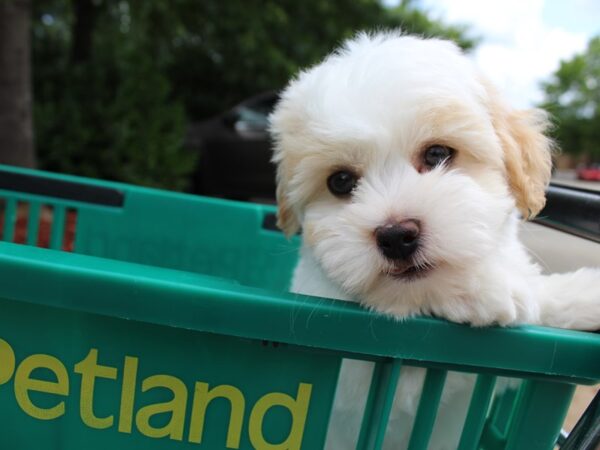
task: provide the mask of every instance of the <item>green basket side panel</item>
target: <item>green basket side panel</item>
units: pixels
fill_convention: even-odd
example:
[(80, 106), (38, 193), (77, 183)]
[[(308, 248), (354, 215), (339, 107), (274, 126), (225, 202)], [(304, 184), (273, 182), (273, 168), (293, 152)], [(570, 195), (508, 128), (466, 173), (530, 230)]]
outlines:
[(479, 448), (483, 450), (504, 450), (513, 449), (550, 450), (554, 447), (569, 407), (576, 386), (568, 383), (558, 383), (550, 381), (523, 379), (518, 389), (513, 387), (506, 390), (495, 397), (493, 405), (490, 409), (482, 435)]
[(133, 190), (127, 194), (125, 207), (121, 209), (82, 208), (78, 212), (75, 251), (79, 253), (181, 270), (197, 272), (235, 280), (242, 284), (281, 291), (287, 290), (292, 271), (297, 259), (297, 241), (289, 242), (280, 232), (262, 229), (262, 224), (266, 210), (256, 205), (244, 205), (233, 202), (215, 201), (189, 196), (172, 196), (167, 193), (150, 195), (143, 191)]
[[(0, 415), (2, 447), (22, 450), (43, 448), (60, 450), (141, 448), (146, 449), (225, 449), (229, 436), (231, 448), (249, 449), (260, 448), (262, 442), (274, 444), (283, 442), (292, 434), (291, 448), (322, 449), (337, 380), (340, 358), (332, 354), (313, 353), (297, 347), (191, 331), (2, 300), (0, 322), (0, 363)], [(33, 354), (52, 355), (66, 370), (69, 386), (68, 395), (52, 394), (47, 387), (40, 392), (28, 391), (33, 406), (47, 410), (64, 401), (64, 414), (51, 420), (42, 420), (31, 416), (28, 406), (22, 407), (16, 400), (15, 385), (21, 394), (28, 378), (57, 382), (57, 375), (49, 369), (39, 366), (27, 377), (24, 361)], [(236, 403), (236, 414), (242, 413), (241, 425), (229, 429), (232, 412), (230, 400), (217, 397), (208, 404), (204, 421), (196, 420), (194, 428), (197, 432), (200, 423), (204, 424), (201, 443), (190, 442), (193, 402), (197, 395), (200, 406), (207, 399), (198, 383), (207, 383), (209, 389), (225, 385)], [(113, 368), (95, 369), (91, 363), (76, 373), (76, 365), (86, 359), (92, 349), (97, 349), (97, 365)], [(95, 370), (114, 371), (111, 378), (108, 372), (96, 378), (93, 392), (89, 387), (90, 374)], [(161, 438), (148, 436), (165, 425), (171, 433)], [(12, 370), (6, 347), (7, 342), (14, 353), (16, 370)], [(144, 382), (151, 386), (154, 375), (168, 376), (158, 379), (157, 387), (143, 391)], [(158, 405), (175, 399), (176, 405), (161, 413)], [(133, 374), (131, 357), (137, 362), (137, 376)], [(157, 408), (146, 423), (143, 414)], [(84, 397), (91, 392), (94, 396), (91, 405)], [(127, 373), (125, 377), (125, 357), (129, 357)], [(88, 419), (91, 410), (98, 422)]]
[[(244, 399), (239, 440), (229, 443), (231, 448), (252, 448), (258, 442), (281, 443), (303, 416), (303, 399), (307, 398), (305, 423), (302, 427), (302, 449), (322, 448), (339, 367), (340, 354), (311, 351), (294, 346), (264, 344), (257, 339), (271, 339), (353, 353), (368, 360), (390, 355), (400, 362), (437, 369), (529, 377), (517, 395), (509, 393), (495, 400), (485, 426), (477, 420), (482, 449), (551, 448), (572, 394), (572, 386), (548, 380), (591, 382), (597, 379), (600, 346), (596, 335), (531, 327), (474, 329), (429, 318), (413, 319), (400, 324), (348, 304), (285, 294), (297, 256), (298, 238), (288, 242), (281, 233), (262, 228), (265, 215), (274, 212), (272, 207), (204, 198), (99, 181), (13, 169), (20, 172), (119, 190), (124, 194), (124, 206), (103, 206), (30, 194), (0, 191), (0, 213), (4, 199), (3, 240), (14, 241), (19, 205), (29, 203), (29, 233), (39, 232), (47, 204), (54, 209), (49, 247), (65, 250), (65, 229), (76, 212), (74, 252), (103, 259), (42, 250), (25, 245), (2, 244), (2, 296), (19, 301), (0, 300), (0, 398), (1, 448), (39, 448), (41, 442), (49, 449), (160, 448), (225, 448), (231, 410), (228, 400), (218, 397), (207, 406), (202, 444), (191, 442), (192, 402), (206, 389), (226, 386), (230, 394)], [(53, 355), (66, 372), (70, 384), (64, 414), (50, 421), (32, 417), (16, 399), (24, 400), (24, 363), (31, 354)], [(99, 362), (115, 379), (96, 379), (93, 402), (81, 399), (82, 377), (74, 368), (96, 348)], [(164, 386), (167, 381), (178, 386), (178, 420), (169, 412), (156, 413), (144, 427), (144, 412), (168, 408), (174, 392)], [(47, 409), (57, 405), (62, 395), (30, 392), (32, 404)], [(84, 424), (80, 410), (83, 405), (104, 423), (110, 422), (104, 430)], [(180, 432), (179, 440), (145, 436), (167, 425)], [(48, 369), (37, 368), (30, 378), (52, 382), (57, 376)], [(123, 374), (124, 367), (134, 359), (138, 367), (136, 376)], [(387, 417), (388, 395), (373, 412)], [(423, 436), (428, 437), (434, 410), (427, 412)], [(12, 373), (7, 341), (16, 355), (16, 373)], [(372, 433), (369, 442), (381, 442), (383, 435)], [(425, 398), (438, 395), (436, 389), (425, 389)], [(143, 389), (152, 380), (164, 387)], [(35, 238), (28, 233), (25, 243), (35, 245)], [(384, 431), (383, 420), (369, 420)], [(133, 388), (121, 389), (130, 377)], [(128, 265), (114, 260), (145, 264)], [(122, 406), (132, 400), (130, 411)]]
[(563, 423), (575, 389), (575, 385), (549, 381), (527, 380), (523, 384), (520, 390), (517, 404), (511, 421), (511, 425), (507, 439), (506, 450), (519, 450), (525, 448), (533, 450), (549, 450), (554, 448)]
[(234, 280), (242, 284), (286, 292), (298, 256), (299, 238), (287, 239), (281, 232), (263, 228), (264, 217), (275, 212), (274, 207), (190, 195), (54, 174), (3, 167), (2, 169), (49, 179), (114, 189), (123, 193), (124, 201), (123, 206), (105, 206), (26, 193), (0, 190), (0, 212), (5, 217), (4, 226), (0, 233), (5, 241), (13, 242), (17, 204), (29, 205), (27, 243), (35, 245), (33, 234), (38, 232), (40, 206), (54, 210), (50, 247), (59, 249), (68, 247), (64, 228), (70, 229), (71, 214), (76, 214), (74, 231), (75, 243), (73, 251), (83, 254), (211, 275)]

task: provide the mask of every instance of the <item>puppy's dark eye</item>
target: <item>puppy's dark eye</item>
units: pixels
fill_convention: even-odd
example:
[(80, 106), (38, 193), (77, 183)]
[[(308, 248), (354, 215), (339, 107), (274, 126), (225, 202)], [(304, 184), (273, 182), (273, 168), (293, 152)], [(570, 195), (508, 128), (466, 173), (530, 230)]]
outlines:
[(329, 176), (327, 180), (327, 184), (328, 188), (333, 195), (340, 197), (348, 196), (356, 186), (358, 179), (357, 175), (350, 171), (346, 170), (341, 170), (336, 172)]
[(441, 145), (432, 145), (426, 149), (423, 155), (423, 162), (426, 169), (430, 169), (442, 164), (449, 162), (453, 157), (455, 153), (455, 150), (449, 147)]

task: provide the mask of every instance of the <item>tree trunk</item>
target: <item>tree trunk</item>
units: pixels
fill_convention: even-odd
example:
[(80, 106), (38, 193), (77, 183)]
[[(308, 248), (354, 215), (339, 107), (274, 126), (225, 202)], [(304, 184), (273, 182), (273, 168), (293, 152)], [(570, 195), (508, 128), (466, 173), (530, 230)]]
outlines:
[(30, 167), (34, 166), (35, 162), (33, 142), (31, 70), (30, 48), (31, 4), (29, 0), (0, 0), (0, 163)]

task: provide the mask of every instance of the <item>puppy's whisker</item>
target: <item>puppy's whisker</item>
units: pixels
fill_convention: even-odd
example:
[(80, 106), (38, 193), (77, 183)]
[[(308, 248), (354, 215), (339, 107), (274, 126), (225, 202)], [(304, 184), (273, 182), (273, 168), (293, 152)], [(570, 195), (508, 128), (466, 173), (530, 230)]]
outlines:
[(523, 244), (523, 245), (530, 254), (534, 256), (537, 261), (541, 264), (546, 271), (550, 271), (550, 266), (540, 254), (531, 249), (531, 247), (525, 244)]

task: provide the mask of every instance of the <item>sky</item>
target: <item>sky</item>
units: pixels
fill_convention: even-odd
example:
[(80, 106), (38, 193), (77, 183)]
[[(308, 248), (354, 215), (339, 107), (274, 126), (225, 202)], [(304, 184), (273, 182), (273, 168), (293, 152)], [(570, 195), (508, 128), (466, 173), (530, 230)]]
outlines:
[[(469, 25), (473, 35), (481, 38), (480, 44), (471, 54), (479, 68), (491, 79), (515, 107), (528, 107), (540, 102), (543, 98), (539, 82), (549, 79), (562, 61), (584, 51), (590, 38), (600, 34), (600, 0), (503, 0), (499, 1), (481, 0), (419, 0), (419, 4), (434, 17), (447, 23)], [(388, 5), (398, 4), (399, 0), (383, 0)]]

